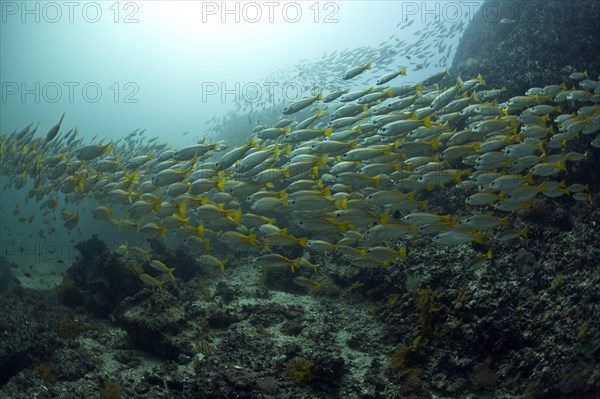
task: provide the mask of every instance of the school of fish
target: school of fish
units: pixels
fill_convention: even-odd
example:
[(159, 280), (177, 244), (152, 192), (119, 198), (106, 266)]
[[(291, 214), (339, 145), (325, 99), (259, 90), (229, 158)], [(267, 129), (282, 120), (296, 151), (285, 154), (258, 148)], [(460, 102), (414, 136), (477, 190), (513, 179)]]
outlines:
[[(379, 267), (402, 261), (409, 255), (411, 239), (428, 238), (433, 245), (457, 246), (474, 242), (486, 244), (526, 237), (527, 231), (510, 225), (510, 214), (526, 209), (537, 195), (552, 198), (569, 195), (576, 201), (592, 201), (587, 182), (574, 182), (567, 186), (565, 180), (573, 164), (583, 162), (600, 147), (600, 77), (593, 79), (585, 72), (574, 72), (568, 82), (534, 88), (499, 103), (506, 89), (487, 87), (482, 75), (441, 88), (439, 84), (449, 73), (443, 70), (414, 85), (400, 83), (407, 71), (403, 68), (381, 75), (375, 85), (357, 91), (341, 90), (306, 97), (287, 105), (280, 120), (271, 126), (256, 125), (247, 144), (231, 147), (225, 141), (203, 142), (175, 150), (155, 138), (144, 142), (138, 130), (115, 142), (85, 141), (76, 128), (61, 134), (64, 114), (45, 136), (30, 126), (0, 137), (1, 173), (8, 178), (5, 187), (23, 188), (29, 179), (34, 182), (26, 197), (39, 203), (42, 215), (58, 214), (67, 230), (76, 229), (79, 220), (78, 203), (94, 200), (93, 218), (146, 237), (185, 245), (196, 254), (198, 263), (223, 270), (231, 257), (252, 252), (258, 265), (317, 271), (319, 263), (310, 263), (309, 252), (338, 253), (356, 267)], [(468, 192), (464, 206), (454, 214), (440, 214), (429, 208), (428, 197), (432, 190), (458, 190)], [(124, 243), (118, 250), (139, 253), (153, 269), (173, 279), (176, 267), (151, 259), (147, 250)], [(369, 63), (349, 66), (342, 79), (350, 81), (374, 66)], [(163, 279), (140, 272), (141, 280), (162, 289)], [(299, 278), (294, 281), (307, 287), (319, 284), (309, 278)], [(311, 116), (298, 121), (293, 115), (312, 110)], [(301, 254), (291, 258), (283, 254)]]
[[(461, 36), (469, 22), (471, 16), (468, 10), (459, 11), (449, 8), (447, 18), (429, 18), (417, 29), (414, 18), (404, 15), (396, 25), (397, 32), (393, 33), (385, 40), (376, 45), (365, 45), (325, 52), (319, 57), (299, 60), (299, 62), (268, 72), (263, 81), (257, 82), (263, 89), (254, 96), (240, 96), (232, 105), (236, 108), (223, 116), (214, 116), (206, 122), (206, 127), (213, 137), (224, 138), (237, 145), (236, 127), (240, 129), (247, 128), (246, 118), (251, 119), (254, 124), (278, 118), (279, 111), (274, 109), (273, 104), (284, 99), (277, 90), (270, 91), (269, 87), (280, 87), (286, 83), (293, 83), (293, 87), (300, 87), (304, 92), (333, 91), (339, 87), (345, 87), (343, 76), (347, 71), (348, 65), (373, 63), (382, 77), (401, 69), (396, 66), (401, 65), (412, 71), (427, 70), (431, 68), (442, 69), (450, 63), (457, 43), (456, 38)], [(363, 74), (352, 82), (359, 86), (369, 86), (369, 78)], [(232, 82), (227, 84), (228, 89), (234, 86)], [(273, 86), (278, 82), (281, 86)]]

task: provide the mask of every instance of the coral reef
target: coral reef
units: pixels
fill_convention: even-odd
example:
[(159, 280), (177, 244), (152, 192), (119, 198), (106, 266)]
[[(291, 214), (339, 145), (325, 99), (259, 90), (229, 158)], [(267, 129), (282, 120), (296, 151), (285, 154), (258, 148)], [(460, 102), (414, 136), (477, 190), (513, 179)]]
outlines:
[(18, 267), (13, 263), (9, 262), (8, 260), (1, 256), (0, 257), (0, 294), (6, 292), (14, 282), (14, 277), (10, 269)]
[(67, 271), (64, 281), (58, 289), (58, 293), (61, 299), (71, 306), (81, 306), (100, 317), (107, 317), (125, 297), (132, 295), (142, 288), (143, 284), (137, 277), (126, 265), (121, 257), (108, 249), (105, 243), (95, 236), (90, 239), (77, 244), (76, 249), (82, 254)]
[[(600, 54), (600, 43), (596, 39), (600, 34), (600, 26), (597, 21), (600, 10), (600, 4), (593, 0), (581, 0), (574, 2), (567, 2), (560, 0), (537, 1), (521, 0), (494, 0), (484, 2), (465, 31), (460, 41), (452, 64), (451, 73), (454, 79), (458, 76), (469, 78), (480, 73), (485, 77), (487, 84), (497, 87), (506, 86), (508, 97), (522, 94), (532, 87), (544, 86), (550, 82), (569, 81), (569, 76), (573, 71), (587, 69), (597, 76), (600, 71), (600, 59), (593, 54)], [(501, 23), (502, 19), (511, 20), (515, 23)]]

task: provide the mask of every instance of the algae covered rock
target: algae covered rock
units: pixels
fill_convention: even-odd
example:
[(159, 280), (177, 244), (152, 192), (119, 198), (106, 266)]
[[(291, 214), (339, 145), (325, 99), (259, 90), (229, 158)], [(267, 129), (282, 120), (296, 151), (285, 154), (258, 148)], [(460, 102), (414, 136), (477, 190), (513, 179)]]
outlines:
[(187, 320), (191, 318), (185, 304), (166, 290), (158, 294), (147, 289), (141, 291), (135, 295), (124, 300), (114, 313), (117, 325), (124, 329), (138, 346), (152, 351), (169, 359), (175, 359), (182, 353), (192, 353), (191, 346), (191, 340), (178, 337), (187, 325)]
[(469, 79), (481, 73), (488, 84), (493, 87), (507, 86), (509, 96), (520, 95), (532, 87), (544, 86), (555, 82), (570, 81), (569, 76), (572, 72), (587, 70), (591, 79), (596, 79), (600, 70), (600, 43), (598, 39), (600, 35), (600, 2), (592, 0), (583, 0), (572, 2), (560, 0), (537, 1), (521, 0), (495, 0), (484, 2), (474, 16), (459, 43), (451, 70), (453, 77), (460, 76), (464, 79)]
[(58, 288), (59, 298), (65, 303), (71, 306), (82, 306), (96, 315), (102, 317), (107, 317), (125, 297), (132, 295), (144, 285), (124, 262), (120, 256), (110, 251), (104, 242), (95, 236), (90, 239), (79, 243), (76, 247), (82, 255), (67, 271), (64, 281)]

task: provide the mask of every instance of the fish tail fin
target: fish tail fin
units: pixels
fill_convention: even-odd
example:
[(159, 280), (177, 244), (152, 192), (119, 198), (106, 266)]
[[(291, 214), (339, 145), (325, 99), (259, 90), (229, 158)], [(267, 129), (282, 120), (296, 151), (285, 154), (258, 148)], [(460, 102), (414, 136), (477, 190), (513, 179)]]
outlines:
[(257, 237), (256, 234), (252, 234), (248, 235), (248, 243), (252, 245), (254, 245), (258, 244), (258, 242), (256, 238)]
[(292, 272), (295, 272), (295, 268), (299, 268), (299, 259), (294, 259), (290, 262), (290, 266), (292, 270)]
[(298, 239), (298, 242), (301, 247), (305, 248), (307, 247), (307, 243), (308, 239), (307, 237), (302, 237)]
[(257, 137), (255, 136), (253, 136), (250, 141), (248, 145), (250, 149), (251, 148), (252, 148), (256, 147), (257, 143)]
[(317, 166), (322, 167), (326, 166), (327, 164), (327, 160), (328, 158), (326, 154), (323, 155), (317, 159)]
[(232, 221), (238, 226), (240, 226), (242, 221), (242, 213), (241, 208), (238, 208), (230, 214), (231, 218)]
[(222, 177), (216, 181), (216, 187), (219, 191), (223, 192), (225, 188), (225, 179), (226, 178)]
[(406, 247), (402, 247), (399, 251), (399, 254), (402, 261), (406, 261), (407, 257), (407, 249)]
[(137, 171), (132, 174), (128, 176), (126, 180), (131, 182), (136, 183), (139, 181), (139, 171)]
[(311, 174), (314, 179), (318, 178), (319, 172), (318, 172), (319, 170), (317, 165), (316, 165), (311, 168)]
[(423, 125), (428, 128), (431, 128), (431, 124), (430, 117), (428, 116), (423, 119)]
[(280, 154), (279, 145), (274, 145), (272, 151), (271, 151), (273, 156), (273, 160), (275, 161), (279, 161), (280, 159)]
[(334, 204), (340, 209), (348, 209), (348, 200), (345, 198), (339, 198), (335, 200)]
[(159, 212), (161, 208), (162, 200), (161, 198), (158, 198), (155, 203), (153, 208), (155, 212)]
[(456, 183), (461, 183), (462, 181), (462, 174), (460, 170), (457, 170), (455, 173), (455, 179)]
[(178, 204), (178, 212), (181, 217), (181, 218), (185, 218), (186, 210), (186, 201), (183, 201)]
[(534, 184), (533, 177), (533, 175), (531, 171), (530, 171), (524, 176), (526, 180), (529, 184)]
[(474, 233), (474, 242), (481, 244), (483, 244), (483, 233), (480, 231), (478, 231)]
[(337, 224), (338, 227), (341, 232), (344, 233), (349, 230), (349, 223), (348, 221), (344, 221)]
[(545, 144), (545, 140), (540, 141), (537, 145), (537, 146), (543, 155), (544, 154), (546, 153), (544, 146)]
[(518, 233), (521, 237), (526, 238), (528, 238), (528, 229), (529, 228), (525, 227), (524, 228), (518, 231)]
[(204, 237), (204, 225), (202, 224), (197, 227), (196, 228), (196, 233), (200, 239)]
[(388, 224), (389, 217), (387, 213), (383, 213), (385, 214), (381, 215), (380, 220), (379, 220), (381, 225), (385, 226), (389, 225)]
[(435, 137), (430, 143), (432, 148), (435, 150), (437, 150), (439, 147), (439, 142)]
[(380, 186), (381, 175), (376, 175), (378, 176), (373, 177), (372, 181), (373, 181), (376, 188), (379, 188)]

